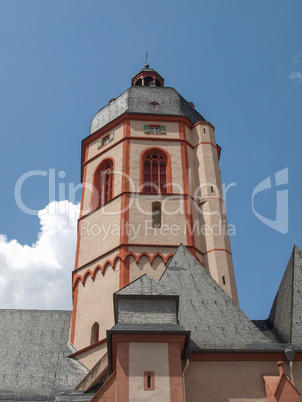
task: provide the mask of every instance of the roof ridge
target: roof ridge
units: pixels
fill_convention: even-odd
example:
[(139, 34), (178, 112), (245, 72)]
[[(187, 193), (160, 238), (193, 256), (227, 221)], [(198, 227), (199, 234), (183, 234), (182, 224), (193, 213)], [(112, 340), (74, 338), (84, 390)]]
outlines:
[(256, 344), (272, 345), (272, 341), (266, 337), (238, 306), (185, 246), (181, 244), (176, 251), (160, 280), (164, 285), (167, 283), (171, 285), (171, 289), (179, 295), (179, 323), (187, 330), (191, 331), (192, 348), (196, 350), (209, 349), (211, 345), (216, 350), (218, 344), (224, 344), (224, 350), (228, 345), (242, 343), (253, 349)]

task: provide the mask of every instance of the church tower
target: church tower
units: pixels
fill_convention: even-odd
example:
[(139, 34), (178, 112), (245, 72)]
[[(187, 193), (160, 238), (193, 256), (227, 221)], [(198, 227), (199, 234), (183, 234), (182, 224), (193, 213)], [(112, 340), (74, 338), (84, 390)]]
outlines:
[(145, 67), (132, 78), (131, 87), (115, 99), (111, 99), (93, 118), (90, 129), (90, 135), (82, 141), (82, 188), (81, 212), (78, 224), (78, 235), (75, 268), (73, 272), (73, 315), (71, 333), (71, 342), (78, 351), (82, 351), (81, 360), (89, 369), (100, 359), (93, 357), (95, 351), (105, 352), (106, 331), (114, 325), (112, 294), (116, 292), (145, 273), (156, 279), (160, 278), (169, 260), (181, 242), (185, 245), (234, 301), (238, 303), (237, 293), (223, 197), (219, 165), (220, 148), (216, 143), (213, 125), (195, 110), (193, 102), (187, 102), (175, 89), (164, 86), (164, 79), (146, 63)]

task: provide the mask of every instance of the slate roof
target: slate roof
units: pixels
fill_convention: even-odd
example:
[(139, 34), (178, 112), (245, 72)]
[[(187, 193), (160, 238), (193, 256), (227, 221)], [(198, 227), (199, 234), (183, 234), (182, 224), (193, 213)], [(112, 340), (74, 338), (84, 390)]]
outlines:
[[(194, 125), (199, 121), (205, 121), (202, 115), (197, 112), (174, 88), (166, 87), (132, 86), (108, 105), (102, 108), (93, 118), (90, 129), (90, 134), (95, 132), (124, 113), (157, 115), (178, 116), (186, 116)], [(156, 109), (151, 108), (150, 103), (153, 102), (158, 102), (158, 108)]]
[(296, 246), (294, 246), (290, 259), (280, 285), (271, 310), (268, 320), (272, 327), (272, 330), (275, 335), (281, 342), (290, 343), (302, 349), (302, 251)]
[(176, 293), (164, 286), (156, 280), (149, 276), (144, 274), (129, 285), (115, 292), (114, 297), (118, 296), (135, 295), (151, 295), (156, 296), (165, 295), (163, 296), (170, 295), (176, 295)]
[(74, 350), (68, 346), (72, 311), (15, 310), (0, 310), (0, 354), (1, 358), (0, 373), (0, 400), (11, 401), (18, 401), (22, 400), (31, 401), (44, 400), (53, 401), (56, 395), (64, 391), (73, 390), (89, 371), (76, 360), (67, 358)]
[(184, 245), (180, 245), (159, 281), (161, 285), (168, 287), (180, 296), (179, 307), (179, 323), (185, 329), (191, 331), (191, 346), (193, 351), (210, 350), (257, 350), (271, 348), (273, 349), (277, 347), (266, 337), (261, 332), (240, 309), (238, 306), (187, 249)]
[(117, 323), (112, 329), (112, 331), (127, 332), (133, 331), (147, 333), (145, 332), (156, 333), (163, 332), (168, 333), (181, 332), (185, 332), (183, 328), (178, 324), (125, 324)]
[[(242, 312), (238, 306), (187, 249), (182, 243), (178, 248), (159, 281), (144, 275), (116, 293), (116, 295), (137, 297), (149, 295), (153, 297), (162, 297), (162, 295), (179, 295), (178, 324), (186, 331), (191, 331), (191, 348), (192, 352), (211, 351), (281, 351), (285, 345), (279, 342), (272, 332), (270, 323), (266, 321), (255, 321), (256, 325)], [(117, 323), (114, 329), (134, 330), (134, 325)], [(165, 330), (166, 326), (162, 324), (157, 327), (161, 331)]]

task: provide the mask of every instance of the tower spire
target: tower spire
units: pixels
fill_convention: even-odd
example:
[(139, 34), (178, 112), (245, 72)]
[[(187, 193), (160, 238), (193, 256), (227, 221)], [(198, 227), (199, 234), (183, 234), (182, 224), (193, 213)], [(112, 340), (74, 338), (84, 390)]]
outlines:
[(145, 68), (149, 68), (150, 67), (148, 63), (148, 52), (146, 52), (146, 59), (145, 64)]

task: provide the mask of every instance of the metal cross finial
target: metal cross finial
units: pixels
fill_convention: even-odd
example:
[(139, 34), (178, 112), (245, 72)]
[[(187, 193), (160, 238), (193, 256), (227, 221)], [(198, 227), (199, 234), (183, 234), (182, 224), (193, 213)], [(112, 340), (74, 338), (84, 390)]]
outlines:
[(149, 68), (148, 59), (148, 52), (146, 52), (146, 57), (145, 68)]

